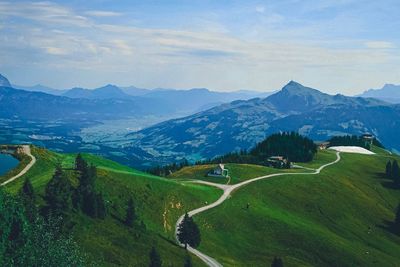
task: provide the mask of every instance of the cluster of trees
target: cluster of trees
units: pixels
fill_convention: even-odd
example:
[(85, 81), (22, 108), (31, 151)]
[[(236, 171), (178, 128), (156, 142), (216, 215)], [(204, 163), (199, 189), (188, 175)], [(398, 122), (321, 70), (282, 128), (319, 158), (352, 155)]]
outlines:
[(158, 166), (148, 169), (147, 172), (158, 176), (165, 177), (187, 166), (190, 166), (190, 164), (188, 160), (184, 159), (184, 160), (178, 163), (174, 163), (162, 166)]
[(75, 170), (78, 174), (79, 184), (74, 193), (73, 200), (74, 207), (87, 215), (91, 217), (96, 218), (104, 219), (106, 215), (106, 208), (104, 200), (103, 195), (95, 190), (95, 183), (97, 176), (97, 170), (94, 165), (90, 165), (82, 158), (81, 154), (78, 154), (75, 161)]
[[(370, 150), (371, 146), (371, 145), (370, 141), (365, 140), (362, 136), (352, 135), (346, 135), (344, 136), (337, 136), (333, 137), (329, 140), (330, 146), (358, 146)], [(375, 145), (383, 148), (383, 146), (378, 140), (374, 138), (372, 142)]]
[(22, 188), (17, 196), (11, 196), (0, 189), (0, 266), (84, 266), (85, 262), (83, 257), (79, 254), (79, 248), (68, 233), (61, 231), (61, 223), (62, 219), (55, 216), (43, 216), (36, 205), (36, 195), (29, 180), (26, 180)]
[(79, 153), (75, 161), (75, 171), (78, 177), (79, 183), (76, 189), (72, 185), (69, 178), (59, 164), (52, 178), (46, 186), (44, 198), (47, 204), (45, 208), (45, 212), (54, 216), (62, 216), (64, 219), (70, 211), (74, 208), (91, 217), (103, 219), (106, 217), (106, 206), (102, 194), (95, 191), (95, 182), (97, 175), (96, 167), (87, 163)]
[(317, 152), (317, 147), (312, 140), (295, 132), (285, 132), (283, 133), (274, 134), (268, 137), (263, 141), (259, 143), (252, 149), (250, 151), (242, 150), (238, 152), (232, 152), (222, 156), (210, 160), (202, 161), (201, 164), (232, 163), (241, 163), (265, 165), (272, 165), (267, 159), (272, 156), (283, 156), (286, 160), (286, 164), (278, 166), (286, 168), (290, 167), (290, 161), (301, 162), (307, 162), (312, 160)]
[(399, 187), (400, 187), (400, 171), (398, 163), (396, 160), (391, 161), (389, 160), (386, 165), (386, 168), (385, 172), (386, 178), (391, 179), (396, 186)]
[(192, 217), (191, 217), (186, 213), (182, 221), (178, 227), (178, 233), (177, 235), (180, 242), (180, 243), (185, 245), (185, 249), (188, 245), (194, 248), (198, 247), (200, 243), (201, 239), (200, 235), (200, 231), (197, 225), (194, 221)]

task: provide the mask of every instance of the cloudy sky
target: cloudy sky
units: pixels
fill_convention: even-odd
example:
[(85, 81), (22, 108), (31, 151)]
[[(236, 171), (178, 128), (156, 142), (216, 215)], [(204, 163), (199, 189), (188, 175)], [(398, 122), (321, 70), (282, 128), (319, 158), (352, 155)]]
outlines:
[(124, 86), (178, 88), (207, 87), (214, 90), (225, 91), (244, 89), (267, 91), (279, 89), (291, 79), (330, 93), (354, 94), (369, 88), (379, 88), (385, 83), (400, 84), (400, 2), (396, 0), (369, 1), (359, 0), (296, 0), (262, 1), (244, 0), (240, 1), (214, 0), (148, 0), (144, 1), (122, 0), (27, 2), (26, 1), (0, 1), (0, 73), (5, 75), (15, 84), (25, 85), (42, 84), (57, 88), (67, 88), (78, 86), (93, 88), (109, 83)]

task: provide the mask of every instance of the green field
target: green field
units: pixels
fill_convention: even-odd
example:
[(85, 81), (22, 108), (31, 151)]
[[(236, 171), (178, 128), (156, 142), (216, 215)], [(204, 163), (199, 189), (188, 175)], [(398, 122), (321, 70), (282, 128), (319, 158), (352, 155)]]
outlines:
[[(342, 162), (327, 168), (320, 175), (308, 176), (283, 176), (257, 182), (237, 190), (230, 199), (217, 208), (204, 212), (194, 218), (201, 227), (203, 241), (200, 246), (201, 251), (216, 259), (225, 266), (267, 266), (275, 255), (282, 258), (286, 266), (398, 266), (400, 262), (400, 238), (389, 231), (388, 226), (394, 219), (394, 211), (400, 200), (400, 190), (391, 189), (390, 181), (383, 178), (382, 173), (389, 155), (368, 156), (342, 153)], [(251, 208), (246, 209), (247, 202)]]
[[(220, 194), (219, 189), (198, 185), (183, 185), (177, 182), (154, 176), (134, 170), (111, 161), (91, 155), (83, 155), (87, 161), (98, 166), (98, 177), (96, 187), (103, 193), (109, 213), (105, 220), (93, 219), (79, 213), (70, 214), (75, 225), (73, 229), (75, 238), (87, 255), (90, 261), (93, 261), (102, 266), (146, 266), (148, 262), (148, 256), (151, 246), (155, 246), (160, 253), (165, 266), (182, 266), (186, 255), (184, 250), (175, 245), (174, 232), (174, 225), (179, 216), (187, 211), (203, 205), (206, 201), (211, 202), (217, 199)], [(39, 194), (43, 196), (45, 186), (53, 174), (56, 163), (62, 163), (63, 168), (72, 168), (75, 155), (69, 154), (59, 154), (33, 147), (32, 152), (38, 161), (26, 175), (7, 186), (7, 190), (14, 193), (18, 191), (25, 178), (30, 178), (35, 189)], [(129, 229), (120, 222), (123, 220), (127, 201), (130, 196), (133, 198), (140, 221), (136, 227)], [(39, 205), (44, 202), (39, 197)], [(193, 259), (200, 266), (199, 260)], [(76, 179), (72, 182), (76, 184)]]
[[(400, 190), (393, 189), (390, 182), (382, 176), (387, 159), (395, 157), (382, 150), (374, 148), (378, 155), (371, 156), (342, 153), (342, 161), (325, 169), (318, 175), (286, 175), (255, 182), (237, 190), (222, 205), (193, 217), (201, 228), (202, 240), (199, 250), (216, 259), (225, 266), (269, 266), (273, 257), (278, 256), (283, 259), (285, 266), (397, 266), (400, 261), (400, 238), (391, 233), (388, 227), (394, 218), (394, 210), (400, 200)], [(174, 244), (174, 225), (178, 217), (185, 212), (216, 200), (221, 194), (220, 190), (210, 187), (188, 183), (192, 178), (224, 183), (229, 179), (204, 177), (215, 165), (187, 167), (165, 178), (150, 175), (93, 155), (85, 154), (84, 158), (98, 167), (97, 189), (103, 193), (109, 213), (105, 220), (93, 219), (76, 212), (71, 214), (75, 238), (90, 261), (102, 266), (147, 266), (149, 249), (154, 245), (160, 253), (165, 266), (183, 266), (185, 251)], [(59, 154), (33, 147), (32, 152), (38, 161), (26, 175), (7, 186), (7, 190), (16, 193), (26, 177), (30, 178), (35, 189), (41, 195), (54, 170), (56, 164), (60, 162), (65, 169), (72, 168), (75, 154)], [(248, 164), (226, 164), (231, 177), (229, 183), (233, 184), (256, 177), (279, 172), (311, 172), (303, 169), (282, 170)], [(140, 220), (132, 230), (122, 224), (127, 199), (133, 197)], [(318, 153), (314, 161), (301, 166), (316, 168), (337, 158), (334, 152), (326, 150)], [(195, 266), (204, 266), (197, 258), (192, 257)], [(76, 185), (76, 179), (72, 177), (72, 182)], [(44, 203), (39, 197), (39, 205)]]

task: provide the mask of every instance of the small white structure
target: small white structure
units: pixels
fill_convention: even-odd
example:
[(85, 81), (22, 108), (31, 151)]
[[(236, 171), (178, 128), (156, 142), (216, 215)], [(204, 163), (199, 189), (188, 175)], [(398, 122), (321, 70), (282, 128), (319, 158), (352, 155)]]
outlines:
[(224, 164), (219, 164), (217, 167), (210, 172), (209, 171), (208, 176), (217, 177), (227, 177), (228, 175), (228, 170), (226, 169), (225, 168)]

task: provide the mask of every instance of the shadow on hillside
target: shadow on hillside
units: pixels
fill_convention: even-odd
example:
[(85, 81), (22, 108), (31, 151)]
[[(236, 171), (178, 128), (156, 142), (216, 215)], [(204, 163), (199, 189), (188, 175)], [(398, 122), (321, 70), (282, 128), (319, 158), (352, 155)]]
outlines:
[(178, 247), (180, 247), (177, 243), (165, 237), (160, 234), (157, 235), (162, 239), (166, 241), (172, 245)]
[(375, 173), (375, 177), (380, 180), (381, 185), (386, 188), (391, 189), (400, 189), (400, 187), (394, 183), (391, 179), (388, 179), (384, 173)]
[(378, 225), (376, 226), (387, 231), (391, 233), (396, 235), (400, 235), (399, 229), (398, 231), (395, 227), (395, 226), (394, 222), (386, 220), (384, 220), (383, 223), (383, 225)]

